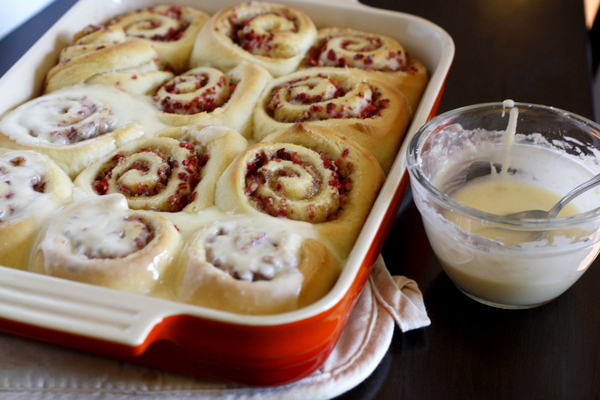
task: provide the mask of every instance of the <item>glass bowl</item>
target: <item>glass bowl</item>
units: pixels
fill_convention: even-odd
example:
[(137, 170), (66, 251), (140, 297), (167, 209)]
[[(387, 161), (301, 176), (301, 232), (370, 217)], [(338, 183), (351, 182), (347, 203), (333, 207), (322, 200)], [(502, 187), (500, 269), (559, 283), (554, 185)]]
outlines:
[(429, 242), (444, 270), (458, 288), (469, 297), (491, 306), (514, 309), (531, 308), (547, 303), (568, 290), (583, 274), (596, 257), (600, 249), (600, 189), (595, 188), (578, 197), (555, 219), (513, 219), (505, 215), (531, 208), (548, 209), (572, 188), (600, 173), (600, 125), (569, 112), (546, 106), (505, 101), (473, 105), (446, 112), (430, 120), (414, 136), (408, 146), (407, 164), (414, 201), (421, 215)]

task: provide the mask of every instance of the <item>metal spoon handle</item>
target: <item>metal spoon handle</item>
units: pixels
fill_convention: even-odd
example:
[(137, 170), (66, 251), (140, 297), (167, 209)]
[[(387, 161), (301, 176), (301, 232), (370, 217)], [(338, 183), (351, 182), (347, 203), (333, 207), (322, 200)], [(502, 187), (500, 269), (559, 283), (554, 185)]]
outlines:
[(548, 218), (555, 218), (565, 205), (573, 199), (583, 193), (587, 190), (592, 188), (600, 184), (600, 173), (593, 178), (587, 181), (576, 187), (569, 192), (553, 207), (548, 211)]

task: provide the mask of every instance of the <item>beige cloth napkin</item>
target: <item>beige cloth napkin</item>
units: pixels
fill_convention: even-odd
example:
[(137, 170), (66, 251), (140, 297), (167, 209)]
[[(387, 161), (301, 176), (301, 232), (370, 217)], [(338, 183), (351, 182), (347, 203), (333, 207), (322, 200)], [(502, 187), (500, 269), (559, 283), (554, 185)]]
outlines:
[(15, 400), (72, 400), (76, 399), (141, 400), (162, 398), (172, 400), (200, 399), (217, 400), (228, 400), (329, 399), (350, 390), (369, 376), (381, 361), (389, 347), (396, 323), (404, 331), (420, 328), (430, 324), (423, 302), (422, 296), (415, 282), (404, 277), (391, 277), (380, 255), (373, 271), (333, 352), (321, 368), (310, 376), (292, 384), (268, 388), (247, 388), (200, 380), (63, 349), (9, 336), (0, 336), (0, 399)]

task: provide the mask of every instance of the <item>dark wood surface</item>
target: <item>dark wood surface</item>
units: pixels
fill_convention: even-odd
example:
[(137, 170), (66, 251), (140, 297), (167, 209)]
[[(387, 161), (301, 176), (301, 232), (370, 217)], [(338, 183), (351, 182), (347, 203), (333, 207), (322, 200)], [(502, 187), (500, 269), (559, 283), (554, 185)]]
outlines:
[[(392, 273), (411, 277), (419, 283), (432, 324), (427, 328), (403, 334), (396, 330), (391, 347), (382, 363), (367, 381), (338, 399), (434, 399), (600, 399), (600, 260), (596, 262), (571, 289), (553, 302), (535, 309), (520, 311), (493, 309), (471, 300), (458, 291), (442, 271), (429, 246), (418, 213), (408, 198), (398, 215), (382, 253)], [(415, 14), (436, 23), (450, 34), (455, 41), (456, 53), (439, 111), (443, 112), (464, 105), (507, 99), (552, 105), (593, 119), (593, 111), (587, 37), (582, 0), (521, 1), (515, 0), (363, 0), (364, 4)]]
[[(600, 261), (596, 262), (570, 290), (551, 303), (536, 309), (521, 311), (500, 310), (481, 305), (467, 298), (456, 289), (440, 268), (425, 237), (419, 215), (409, 195), (398, 214), (383, 252), (387, 264), (392, 273), (405, 275), (419, 282), (432, 323), (429, 327), (403, 334), (396, 331), (389, 351), (371, 377), (350, 392), (340, 396), (338, 400), (361, 399), (587, 399), (600, 398)], [(582, 0), (362, 0), (365, 4), (421, 16), (439, 25), (454, 38), (456, 54), (439, 112), (470, 104), (508, 99), (552, 105), (592, 119), (593, 111), (587, 37)], [(49, 8), (0, 42), (0, 75), (4, 73), (75, 0), (57, 0)]]

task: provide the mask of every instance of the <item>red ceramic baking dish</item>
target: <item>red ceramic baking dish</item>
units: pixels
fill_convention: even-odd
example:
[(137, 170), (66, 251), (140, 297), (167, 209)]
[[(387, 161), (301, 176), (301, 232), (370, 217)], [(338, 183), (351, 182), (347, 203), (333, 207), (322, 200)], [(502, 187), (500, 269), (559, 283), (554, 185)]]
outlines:
[[(79, 283), (0, 266), (0, 331), (85, 352), (201, 378), (261, 386), (284, 384), (308, 376), (324, 362), (334, 347), (380, 251), (408, 184), (405, 168), (404, 146), (402, 146), (356, 243), (334, 288), (324, 297), (309, 306), (295, 311), (266, 316), (241, 315)], [(435, 113), (454, 54), (454, 45), (447, 33), (427, 20), (407, 14), (371, 8), (351, 0), (283, 0), (278, 3), (293, 5), (309, 14), (317, 26), (341, 26), (387, 35), (401, 42), (410, 54), (424, 63), (430, 74), (430, 79), (407, 133), (407, 139)], [(59, 52), (85, 24), (99, 24), (128, 11), (166, 2), (155, 0), (80, 0), (0, 79), (0, 114), (40, 94), (45, 72), (55, 64)], [(211, 14), (225, 7), (237, 4), (236, 0), (172, 0), (169, 4), (190, 5)]]

